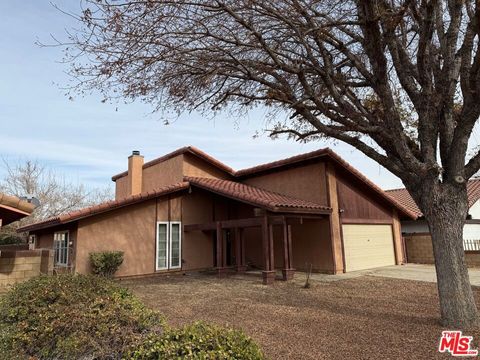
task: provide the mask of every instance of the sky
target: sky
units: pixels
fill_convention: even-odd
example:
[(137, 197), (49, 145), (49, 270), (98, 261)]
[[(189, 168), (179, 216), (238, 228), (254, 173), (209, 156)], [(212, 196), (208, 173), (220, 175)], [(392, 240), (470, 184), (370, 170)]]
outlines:
[[(329, 141), (301, 144), (292, 140), (272, 140), (266, 135), (254, 137), (256, 131), (265, 128), (265, 112), (261, 109), (256, 109), (236, 123), (224, 113), (212, 119), (203, 117), (199, 114), (186, 114), (166, 127), (148, 104), (113, 104), (101, 103), (101, 96), (91, 95), (70, 100), (61, 87), (68, 84), (67, 65), (61, 63), (61, 48), (40, 47), (35, 44), (36, 40), (46, 43), (50, 43), (50, 33), (61, 39), (67, 29), (76, 25), (73, 19), (61, 13), (53, 7), (49, 0), (1, 0), (0, 8), (0, 156), (10, 162), (21, 162), (27, 160), (37, 160), (72, 182), (84, 184), (91, 188), (113, 187), (110, 176), (126, 170), (128, 156), (132, 150), (140, 150), (147, 161), (187, 145), (194, 145), (235, 169), (248, 167), (329, 146), (341, 156), (377, 184), (385, 189), (403, 186), (399, 179), (363, 154), (348, 145)], [(79, 10), (79, 0), (53, 0), (53, 3), (64, 9)], [(5, 169), (0, 168), (0, 180), (5, 174)]]

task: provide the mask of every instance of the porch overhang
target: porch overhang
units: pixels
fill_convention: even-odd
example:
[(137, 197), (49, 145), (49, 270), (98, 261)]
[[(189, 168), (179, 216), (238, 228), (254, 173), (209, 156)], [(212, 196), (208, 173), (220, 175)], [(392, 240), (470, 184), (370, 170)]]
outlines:
[(223, 274), (227, 268), (225, 254), (225, 242), (223, 236), (223, 230), (228, 229), (234, 229), (235, 251), (236, 265), (237, 271), (245, 271), (247, 267), (245, 260), (245, 240), (243, 235), (244, 229), (249, 228), (259, 227), (261, 232), (263, 267), (262, 275), (264, 284), (270, 284), (274, 282), (276, 273), (274, 261), (273, 226), (282, 226), (282, 251), (283, 261), (282, 276), (283, 280), (288, 280), (292, 279), (294, 275), (292, 241), (292, 224), (295, 220), (303, 224), (303, 219), (323, 219), (325, 214), (279, 214), (265, 213), (264, 215), (255, 217), (214, 221), (200, 224), (190, 224), (184, 225), (184, 232), (199, 231), (216, 231), (216, 260), (217, 270), (219, 274)]
[(300, 221), (303, 219), (321, 219), (325, 217), (324, 214), (319, 214), (315, 215), (311, 214), (272, 214), (259, 217), (236, 219), (214, 221), (205, 223), (184, 225), (184, 232), (199, 231), (208, 231), (217, 230), (220, 225), (220, 229), (246, 228), (262, 226), (266, 216), (269, 224), (276, 225), (281, 225), (290, 219), (296, 219)]

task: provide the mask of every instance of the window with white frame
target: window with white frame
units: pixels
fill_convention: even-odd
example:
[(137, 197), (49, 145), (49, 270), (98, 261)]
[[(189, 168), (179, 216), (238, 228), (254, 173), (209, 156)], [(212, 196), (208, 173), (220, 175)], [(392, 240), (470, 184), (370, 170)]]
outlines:
[(69, 237), (69, 231), (63, 231), (61, 232), (54, 232), (54, 257), (55, 265), (63, 266), (67, 266), (68, 264)]
[(169, 222), (157, 222), (157, 235), (156, 258), (156, 270), (176, 269), (181, 268), (181, 222), (177, 221), (173, 221)]

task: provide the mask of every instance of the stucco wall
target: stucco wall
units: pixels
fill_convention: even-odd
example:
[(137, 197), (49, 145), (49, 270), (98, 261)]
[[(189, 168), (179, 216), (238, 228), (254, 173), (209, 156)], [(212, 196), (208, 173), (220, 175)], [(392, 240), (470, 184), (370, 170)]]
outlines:
[(302, 199), (312, 201), (324, 205), (328, 203), (326, 187), (325, 166), (324, 162), (317, 162), (312, 164), (302, 165), (297, 167), (280, 169), (273, 172), (247, 178), (241, 181), (247, 184), (292, 196)]
[(89, 253), (108, 250), (119, 250), (124, 252), (124, 262), (116, 274), (118, 276), (125, 276), (150, 274), (155, 272), (155, 257), (156, 201), (152, 200), (139, 204), (133, 205), (100, 215), (79, 221), (78, 228), (77, 254), (76, 271), (82, 273), (90, 273)]
[[(418, 220), (416, 221), (402, 221), (402, 232), (406, 234), (425, 233), (429, 233), (429, 229), (428, 225), (425, 220)], [(468, 223), (468, 219), (467, 222), (464, 226), (463, 233), (463, 238), (470, 240), (476, 240), (480, 239), (480, 224), (474, 224)]]
[(480, 224), (470, 224), (468, 223), (464, 225), (463, 232), (463, 238), (469, 240), (479, 240), (480, 238)]
[(128, 194), (128, 176), (123, 176), (125, 177), (118, 178), (115, 182), (115, 199), (120, 199), (126, 197)]
[(142, 192), (148, 191), (183, 181), (182, 167), (183, 161), (183, 155), (179, 155), (177, 156), (152, 166), (147, 167), (143, 169), (142, 186)]
[[(184, 232), (184, 237), (182, 253), (182, 257), (184, 261), (183, 266), (184, 270), (191, 270), (209, 268), (214, 266), (214, 244), (213, 240), (214, 236), (213, 232), (192, 231), (190, 232)], [(194, 189), (192, 193), (184, 197), (182, 201), (183, 215), (182, 219), (184, 225), (208, 223), (213, 221), (212, 200), (212, 196), (204, 191), (198, 191)]]
[[(156, 189), (183, 181), (183, 156), (182, 154), (154, 165), (143, 168), (142, 179), (142, 192), (144, 192)], [(128, 192), (128, 175), (119, 178), (115, 181), (116, 187), (115, 195), (117, 199), (123, 198), (130, 195)]]
[[(214, 166), (203, 160), (190, 154), (181, 154), (174, 157), (150, 166), (143, 168), (142, 177), (142, 192), (148, 191), (183, 181), (183, 176), (201, 177), (227, 179), (231, 177), (228, 174)], [(128, 196), (128, 175), (116, 180), (116, 189), (115, 193), (116, 199), (119, 199)]]
[(480, 200), (477, 200), (470, 208), (468, 212), (472, 219), (480, 219)]
[(188, 154), (184, 154), (183, 160), (183, 173), (185, 176), (200, 177), (222, 179), (230, 179), (231, 177), (225, 172), (197, 157), (187, 153)]

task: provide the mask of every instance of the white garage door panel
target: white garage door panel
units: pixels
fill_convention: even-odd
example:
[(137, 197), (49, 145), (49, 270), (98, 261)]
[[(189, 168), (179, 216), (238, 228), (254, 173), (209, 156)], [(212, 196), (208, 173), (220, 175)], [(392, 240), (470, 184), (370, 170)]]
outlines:
[(366, 269), (391, 265), (395, 265), (395, 258), (393, 244), (393, 237), (391, 225), (342, 225), (346, 267), (346, 271), (352, 271)]

